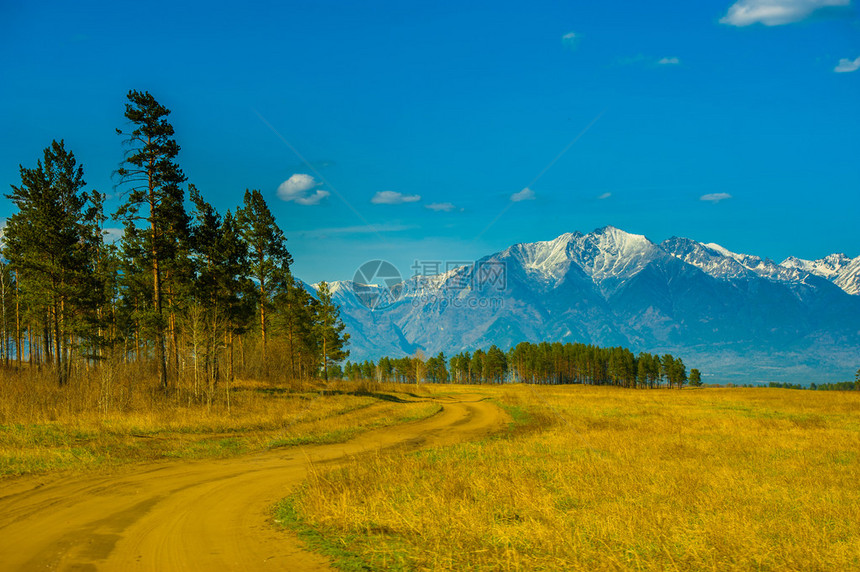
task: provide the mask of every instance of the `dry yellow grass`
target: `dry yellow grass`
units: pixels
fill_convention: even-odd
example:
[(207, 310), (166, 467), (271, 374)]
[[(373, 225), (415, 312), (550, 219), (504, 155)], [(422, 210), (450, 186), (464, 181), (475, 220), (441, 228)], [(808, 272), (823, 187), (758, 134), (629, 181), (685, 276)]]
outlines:
[(92, 375), (76, 379), (69, 387), (58, 388), (49, 373), (30, 372), (23, 375), (6, 374), (0, 381), (0, 476), (67, 470), (91, 470), (129, 463), (169, 459), (222, 457), (275, 447), (344, 441), (361, 431), (425, 417), (439, 411), (436, 404), (388, 401), (387, 396), (401, 388), (339, 383), (286, 387), (241, 379), (232, 386), (228, 410), (225, 387), (221, 385), (211, 399), (180, 390), (166, 397), (158, 389), (155, 380), (150, 377), (131, 378), (126, 371), (122, 381), (114, 380), (106, 393), (102, 376)]
[(712, 389), (681, 391), (638, 391), (590, 386), (486, 388), (521, 421), (509, 435), (493, 440), (413, 453), (398, 452), (360, 458), (335, 471), (316, 474), (281, 510), (297, 526), (311, 527), (331, 548), (337, 545), (356, 558), (342, 560), (342, 566), (367, 565), (373, 569), (492, 570), (860, 570), (860, 394), (763, 389)]

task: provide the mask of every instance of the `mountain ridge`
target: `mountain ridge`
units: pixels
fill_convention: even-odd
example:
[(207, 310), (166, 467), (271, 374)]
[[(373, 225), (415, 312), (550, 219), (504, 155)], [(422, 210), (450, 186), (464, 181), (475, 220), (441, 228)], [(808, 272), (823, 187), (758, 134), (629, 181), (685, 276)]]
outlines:
[(504, 349), (521, 341), (565, 341), (627, 346), (636, 351), (670, 351), (714, 376), (713, 381), (821, 381), (849, 379), (860, 363), (860, 259), (834, 254), (812, 262), (790, 256), (782, 263), (752, 255), (735, 253), (716, 244), (675, 237), (659, 243), (608, 225), (588, 233), (567, 232), (551, 240), (517, 244), (440, 275), (411, 277), (403, 282), (390, 304), (369, 309), (351, 281), (331, 282), (334, 299), (339, 304), (351, 338), (352, 359), (375, 359), (384, 355), (454, 353), (495, 344)]

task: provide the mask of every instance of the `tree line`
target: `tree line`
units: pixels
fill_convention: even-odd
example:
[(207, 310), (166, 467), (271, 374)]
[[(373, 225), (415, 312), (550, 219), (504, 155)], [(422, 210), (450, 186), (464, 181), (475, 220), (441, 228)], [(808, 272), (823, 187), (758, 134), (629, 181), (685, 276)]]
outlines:
[(701, 372), (693, 367), (688, 374), (683, 360), (670, 354), (659, 355), (642, 352), (636, 355), (627, 348), (619, 347), (606, 348), (578, 343), (522, 342), (505, 352), (493, 344), (488, 350), (479, 349), (472, 352), (463, 352), (447, 357), (443, 352), (426, 359), (420, 353), (412, 356), (396, 358), (384, 357), (376, 361), (346, 362), (341, 373), (348, 380), (368, 379), (384, 382), (417, 383), (423, 381), (434, 383), (461, 383), (470, 384), (516, 382), (539, 384), (574, 384), (614, 385), (629, 388), (643, 388), (675, 387), (680, 389), (687, 383), (693, 386), (701, 386)]
[(808, 387), (800, 384), (796, 384), (776, 382), (769, 382), (767, 387), (772, 388), (795, 389), (804, 389), (824, 391), (860, 391), (860, 370), (858, 370), (854, 381), (815, 383), (811, 383)]
[(293, 261), (282, 232), (259, 190), (246, 190), (241, 204), (221, 215), (187, 179), (177, 161), (180, 148), (168, 117), (170, 112), (148, 92), (129, 91), (124, 115), (129, 128), (116, 130), (124, 146), (122, 162), (114, 175), (122, 202), (110, 216), (124, 228), (119, 242), (106, 241), (105, 193), (85, 189), (84, 170), (62, 140), (52, 142), (33, 168), (20, 167), (21, 182), (6, 195), (16, 208), (3, 230), (0, 267), (0, 360), (5, 366), (51, 368), (60, 386), (68, 383), (75, 370), (97, 368), (107, 360), (145, 365), (168, 393), (181, 377), (193, 380), (195, 391), (243, 375), (300, 379), (327, 377), (330, 367), (348, 356), (343, 324), (326, 282), (321, 283), (314, 297), (289, 271)]

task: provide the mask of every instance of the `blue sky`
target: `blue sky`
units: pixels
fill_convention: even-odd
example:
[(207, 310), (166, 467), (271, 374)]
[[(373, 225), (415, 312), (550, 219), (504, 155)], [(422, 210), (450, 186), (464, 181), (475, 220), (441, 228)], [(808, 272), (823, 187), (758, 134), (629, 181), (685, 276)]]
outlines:
[[(114, 128), (123, 127), (125, 94), (131, 89), (147, 90), (172, 110), (183, 170), (220, 211), (235, 208), (247, 187), (262, 190), (287, 237), (296, 275), (307, 281), (348, 279), (366, 259), (387, 258), (409, 276), (413, 261), (469, 261), (513, 244), (611, 225), (658, 240), (679, 235), (780, 261), (789, 254), (814, 259), (835, 251), (860, 256), (860, 16), (854, 0), (728, 0), (697, 2), (445, 2), (287, 2), (240, 7), (215, 2), (197, 3), (36, 3), (11, 1), (0, 6), (0, 184), (18, 183), (18, 165), (33, 166), (51, 140), (63, 138), (84, 165), (88, 186), (114, 193), (112, 177), (123, 152)], [(10, 203), (0, 202), (0, 218), (11, 215)]]

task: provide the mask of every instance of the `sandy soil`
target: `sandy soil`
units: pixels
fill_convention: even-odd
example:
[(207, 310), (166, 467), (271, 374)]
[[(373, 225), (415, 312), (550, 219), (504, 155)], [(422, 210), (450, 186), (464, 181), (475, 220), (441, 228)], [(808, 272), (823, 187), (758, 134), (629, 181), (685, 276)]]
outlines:
[(389, 447), (422, 447), (446, 444), (483, 437), (501, 429), (508, 420), (504, 412), (478, 395), (466, 395), (437, 399), (444, 409), (428, 419), (369, 432), (343, 444), (289, 448), (224, 460), (168, 463), (135, 467), (113, 475), (27, 477), (0, 481), (0, 570), (122, 570), (170, 571), (189, 570), (329, 570), (325, 558), (305, 551), (293, 534), (278, 529), (271, 521), (271, 507), (304, 479), (311, 464), (331, 465), (346, 457)]

